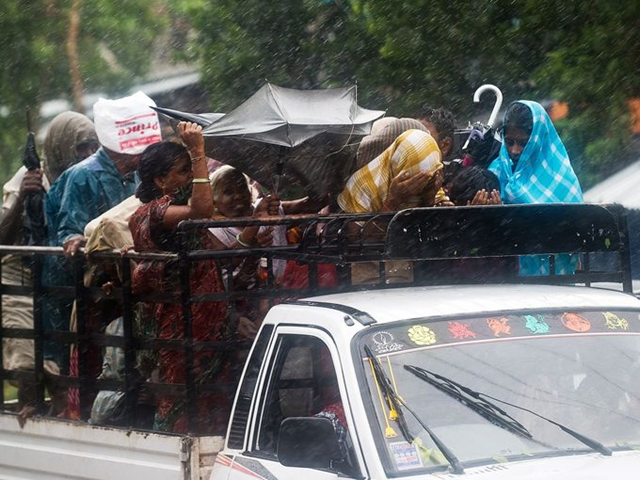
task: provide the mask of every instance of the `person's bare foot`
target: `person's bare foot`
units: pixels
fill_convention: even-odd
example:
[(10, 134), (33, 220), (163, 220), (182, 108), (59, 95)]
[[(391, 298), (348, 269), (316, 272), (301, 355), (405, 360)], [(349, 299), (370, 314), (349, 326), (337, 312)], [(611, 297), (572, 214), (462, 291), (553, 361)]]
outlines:
[(27, 405), (22, 408), (18, 413), (18, 421), (21, 428), (23, 428), (26, 423), (27, 419), (32, 417), (35, 415), (36, 411), (36, 407)]

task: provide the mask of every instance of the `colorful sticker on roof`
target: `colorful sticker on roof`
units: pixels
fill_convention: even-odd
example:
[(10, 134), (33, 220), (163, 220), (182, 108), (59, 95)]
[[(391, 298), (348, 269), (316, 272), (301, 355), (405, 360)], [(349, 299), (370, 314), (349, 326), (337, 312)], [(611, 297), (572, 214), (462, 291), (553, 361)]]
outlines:
[(499, 337), (502, 335), (510, 335), (511, 331), (511, 327), (509, 324), (509, 319), (505, 317), (499, 318), (489, 318), (486, 320), (487, 324), (492, 331), (495, 337)]
[(561, 322), (566, 328), (575, 332), (588, 332), (591, 328), (591, 322), (583, 316), (578, 314), (572, 313), (564, 313), (561, 318)]
[(398, 471), (403, 471), (424, 467), (417, 446), (406, 442), (395, 442), (388, 445), (391, 451), (393, 460)]
[(410, 328), (407, 333), (410, 340), (417, 345), (422, 346), (426, 346), (434, 344), (436, 341), (436, 334), (428, 327), (420, 325), (417, 325)]
[(540, 334), (549, 333), (550, 329), (549, 325), (546, 323), (544, 315), (525, 315), (525, 319), (526, 321), (525, 325), (528, 330), (533, 334)]
[(459, 339), (476, 338), (477, 334), (469, 328), (467, 324), (457, 321), (449, 321), (448, 324), (448, 330), (451, 334), (453, 339)]
[(416, 348), (437, 348), (451, 344), (540, 337), (572, 335), (640, 334), (640, 319), (637, 311), (599, 311), (548, 312), (540, 313), (535, 311), (491, 317), (483, 316), (471, 318), (426, 321), (420, 319), (418, 324), (385, 325), (384, 330), (374, 330), (366, 335), (365, 341), (376, 355), (393, 355)]
[(373, 349), (376, 353), (381, 354), (389, 353), (401, 350), (405, 348), (403, 344), (395, 341), (394, 335), (389, 332), (385, 331), (377, 332), (371, 336), (371, 340), (373, 343)]
[(629, 322), (625, 318), (621, 318), (615, 314), (610, 312), (602, 312), (605, 319), (605, 325), (608, 329), (615, 330), (620, 329), (624, 330), (628, 330), (629, 326)]

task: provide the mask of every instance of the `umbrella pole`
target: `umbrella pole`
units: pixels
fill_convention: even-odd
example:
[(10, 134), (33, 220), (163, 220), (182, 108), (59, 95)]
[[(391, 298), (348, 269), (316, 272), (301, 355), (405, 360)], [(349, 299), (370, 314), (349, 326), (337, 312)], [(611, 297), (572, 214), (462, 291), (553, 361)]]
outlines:
[(280, 146), (278, 162), (276, 165), (276, 169), (273, 188), (273, 193), (278, 199), (279, 197), (280, 184), (283, 173), (284, 165), (284, 160), (286, 153), (286, 147)]

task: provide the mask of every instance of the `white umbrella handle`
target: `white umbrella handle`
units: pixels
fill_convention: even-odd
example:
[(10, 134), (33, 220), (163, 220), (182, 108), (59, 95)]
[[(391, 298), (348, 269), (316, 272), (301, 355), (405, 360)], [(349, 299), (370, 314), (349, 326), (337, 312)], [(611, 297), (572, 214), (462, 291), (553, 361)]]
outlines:
[(493, 91), (496, 95), (496, 103), (495, 103), (488, 122), (488, 127), (493, 128), (503, 101), (503, 97), (502, 93), (499, 88), (494, 85), (490, 84), (485, 84), (480, 87), (475, 91), (473, 99), (475, 103), (478, 103), (482, 94), (488, 90)]

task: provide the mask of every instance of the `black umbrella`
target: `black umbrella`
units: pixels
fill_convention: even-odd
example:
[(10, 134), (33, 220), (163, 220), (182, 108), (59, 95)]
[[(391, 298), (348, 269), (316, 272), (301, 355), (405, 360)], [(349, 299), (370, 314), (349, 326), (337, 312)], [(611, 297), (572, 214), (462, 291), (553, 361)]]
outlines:
[(151, 106), (151, 108), (167, 117), (171, 122), (174, 125), (181, 121), (193, 122), (203, 127), (207, 127), (225, 115), (221, 113), (212, 113), (194, 114), (166, 108)]
[(282, 182), (298, 183), (311, 195), (321, 197), (328, 193), (337, 193), (343, 188), (344, 182), (356, 167), (355, 158), (358, 143), (364, 135), (369, 134), (374, 121), (382, 116), (384, 112), (364, 109), (358, 106), (356, 87), (321, 90), (294, 90), (266, 84), (235, 110), (206, 125), (207, 114), (195, 115), (158, 108), (159, 112), (176, 120), (191, 120), (203, 125), (206, 151), (209, 156), (239, 169), (261, 184), (270, 187), (277, 193)]
[[(29, 246), (37, 246), (45, 245), (46, 241), (46, 229), (44, 207), (44, 190), (30, 193), (24, 198), (23, 223), (24, 245)], [(23, 165), (29, 170), (40, 169), (41, 163), (36, 149), (35, 140), (35, 136), (31, 129), (29, 113), (27, 110), (27, 121), (28, 135), (23, 157)]]

